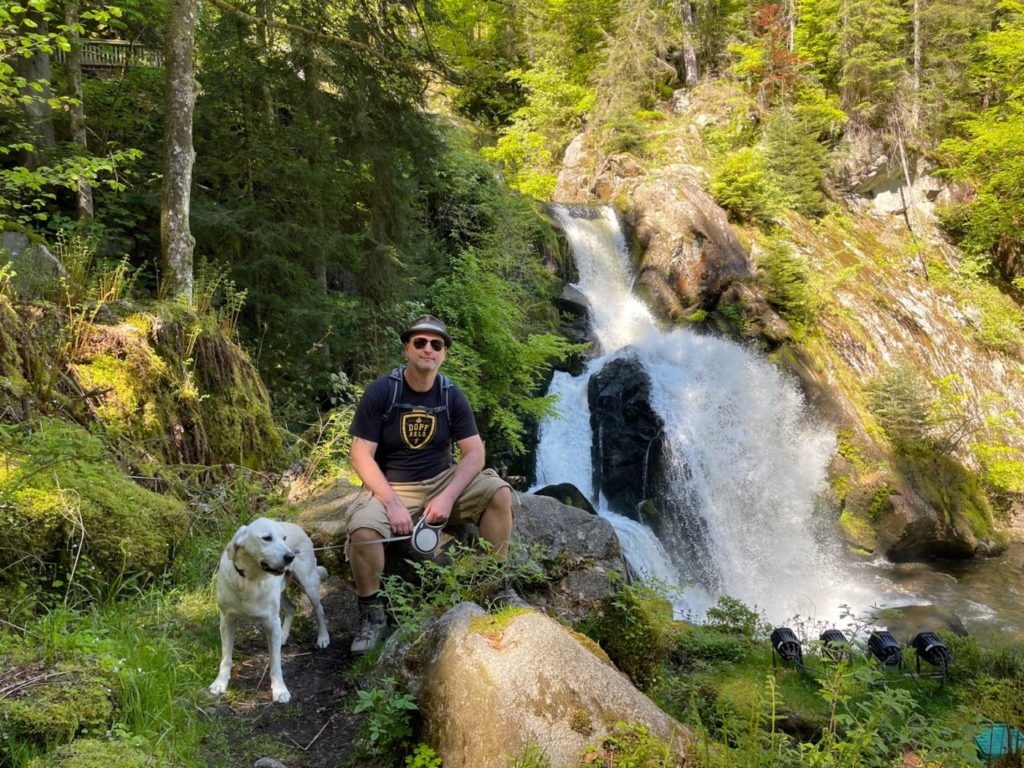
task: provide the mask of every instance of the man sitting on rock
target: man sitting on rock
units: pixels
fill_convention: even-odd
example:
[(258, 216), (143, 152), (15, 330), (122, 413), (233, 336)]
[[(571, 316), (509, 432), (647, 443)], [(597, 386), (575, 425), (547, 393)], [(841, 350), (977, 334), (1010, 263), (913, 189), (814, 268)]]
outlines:
[[(424, 314), (400, 335), (408, 364), (370, 383), (358, 405), (350, 430), (353, 439), (350, 460), (365, 489), (352, 505), (347, 526), (348, 538), (347, 552), (358, 593), (360, 625), (350, 648), (353, 654), (362, 654), (374, 647), (387, 633), (387, 622), (379, 590), (385, 559), (383, 538), (412, 534), (415, 521), (422, 515), (430, 525), (475, 523), (499, 557), (506, 557), (513, 519), (511, 487), (492, 470), (484, 469), (485, 451), (470, 404), (464, 393), (439, 371), (452, 340), (443, 321)], [(509, 586), (494, 601), (508, 604), (525, 604)], [(453, 463), (452, 441), (457, 444), (462, 458)]]

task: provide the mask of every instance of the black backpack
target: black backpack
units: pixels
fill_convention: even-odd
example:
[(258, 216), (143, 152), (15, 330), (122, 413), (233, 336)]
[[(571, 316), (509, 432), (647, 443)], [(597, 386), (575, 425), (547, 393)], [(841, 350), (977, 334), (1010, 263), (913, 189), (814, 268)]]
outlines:
[(394, 410), (407, 410), (420, 409), (430, 414), (438, 414), (445, 411), (450, 424), (451, 391), (453, 386), (453, 381), (443, 374), (438, 374), (441, 384), (441, 396), (442, 404), (432, 408), (425, 408), (421, 406), (398, 402), (404, 383), (403, 373), (406, 366), (402, 366), (393, 369), (389, 374), (390, 394), (389, 404), (381, 422), (385, 424), (391, 419)]

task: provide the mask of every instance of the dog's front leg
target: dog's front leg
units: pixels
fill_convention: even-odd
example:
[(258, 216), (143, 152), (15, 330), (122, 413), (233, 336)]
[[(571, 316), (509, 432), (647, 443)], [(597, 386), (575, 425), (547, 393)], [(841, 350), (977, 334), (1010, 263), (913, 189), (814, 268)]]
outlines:
[(270, 659), (271, 686), (273, 700), (278, 703), (287, 703), (290, 699), (290, 694), (284, 682), (281, 664), (281, 647), (282, 629), (279, 615), (273, 615), (263, 626), (268, 643), (268, 651)]
[(218, 675), (209, 688), (210, 692), (215, 695), (223, 694), (227, 689), (232, 667), (232, 657), (235, 632), (235, 623), (233, 619), (229, 618), (222, 613), (220, 617), (220, 632), (222, 652)]

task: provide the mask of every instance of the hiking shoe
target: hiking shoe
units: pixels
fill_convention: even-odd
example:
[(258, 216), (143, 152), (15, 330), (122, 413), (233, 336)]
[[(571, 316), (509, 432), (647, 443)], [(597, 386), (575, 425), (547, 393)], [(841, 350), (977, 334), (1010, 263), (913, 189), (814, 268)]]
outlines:
[(491, 605), (494, 609), (511, 608), (529, 608), (530, 606), (518, 593), (512, 585), (506, 585), (491, 598)]
[(360, 611), (360, 626), (353, 639), (350, 649), (353, 655), (361, 655), (372, 649), (388, 635), (387, 619), (382, 605), (372, 605)]

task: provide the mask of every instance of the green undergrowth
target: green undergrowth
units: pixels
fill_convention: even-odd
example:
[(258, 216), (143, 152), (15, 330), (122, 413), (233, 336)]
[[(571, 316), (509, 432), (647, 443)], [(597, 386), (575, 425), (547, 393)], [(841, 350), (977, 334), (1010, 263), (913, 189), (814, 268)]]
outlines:
[[(253, 518), (269, 502), (265, 488), (241, 476), (234, 483), (193, 489), (202, 495), (203, 516), (191, 519), (189, 533), (178, 542), (174, 558), (147, 581), (128, 577), (99, 596), (55, 588), (23, 597), (17, 616), (5, 612), (0, 627), (0, 767), (26, 768), (122, 766), (159, 767), (231, 765), (235, 752), (246, 745), (229, 746), (222, 719), (203, 714), (209, 703), (205, 689), (219, 660), (218, 622), (212, 577), (222, 545), (239, 525)], [(128, 522), (114, 524), (124, 533)]]
[[(954, 656), (945, 683), (934, 676), (938, 670), (922, 662), (922, 675), (914, 674), (916, 655), (905, 646), (903, 668), (886, 670), (869, 656), (863, 641), (870, 625), (851, 616), (844, 631), (854, 640), (838, 661), (824, 652), (816, 638), (824, 627), (795, 617), (792, 624), (804, 650), (801, 668), (774, 655), (767, 640), (769, 629), (756, 613), (728, 597), (708, 612), (706, 624), (696, 625), (661, 618), (662, 626), (647, 633), (651, 649), (660, 647), (658, 637), (668, 638), (664, 652), (651, 653), (660, 658), (656, 672), (646, 672), (650, 695), (664, 710), (694, 730), (689, 765), (715, 768), (729, 766), (900, 766), (913, 753), (913, 765), (980, 766), (971, 738), (996, 721), (1021, 726), (1024, 711), (1024, 643), (940, 635)], [(599, 620), (608, 622), (604, 635), (627, 634), (631, 627), (653, 620), (641, 599), (652, 587), (632, 585), (623, 587), (618, 602), (627, 608), (622, 616), (610, 617), (602, 609)], [(620, 651), (608, 653), (625, 672)], [(641, 644), (637, 643), (632, 655), (642, 655)]]

